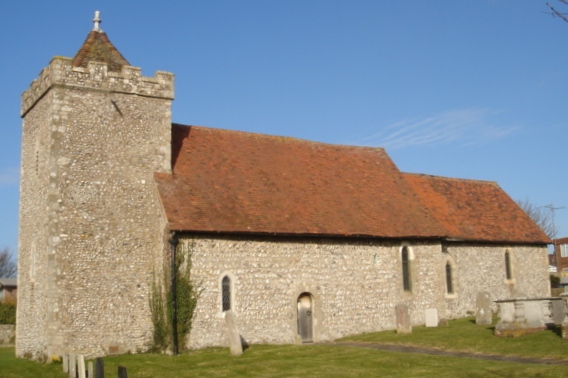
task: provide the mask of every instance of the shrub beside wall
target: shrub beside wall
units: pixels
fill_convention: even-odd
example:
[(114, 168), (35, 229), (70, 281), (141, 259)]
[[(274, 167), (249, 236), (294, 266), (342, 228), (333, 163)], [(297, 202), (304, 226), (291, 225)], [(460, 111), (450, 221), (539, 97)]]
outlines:
[(9, 302), (5, 303), (0, 303), (0, 324), (6, 324), (15, 325), (16, 321), (16, 304), (12, 302)]

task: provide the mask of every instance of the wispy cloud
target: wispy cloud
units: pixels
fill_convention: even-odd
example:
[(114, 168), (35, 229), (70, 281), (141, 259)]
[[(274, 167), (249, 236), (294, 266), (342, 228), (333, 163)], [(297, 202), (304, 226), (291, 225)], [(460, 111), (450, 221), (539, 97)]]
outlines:
[(461, 109), (446, 112), (423, 119), (408, 119), (386, 126), (382, 130), (363, 139), (360, 144), (384, 147), (391, 150), (416, 146), (435, 146), (452, 143), (461, 146), (468, 146), (484, 144), (512, 134), (520, 128), (496, 125), (492, 120), (498, 113), (483, 109)]
[(20, 169), (16, 167), (2, 167), (4, 168), (0, 168), (0, 186), (10, 185), (17, 184), (19, 183)]

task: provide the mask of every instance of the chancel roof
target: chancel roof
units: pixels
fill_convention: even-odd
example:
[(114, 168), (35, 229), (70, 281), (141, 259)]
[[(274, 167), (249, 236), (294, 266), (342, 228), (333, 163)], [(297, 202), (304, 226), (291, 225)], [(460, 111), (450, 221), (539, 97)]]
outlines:
[(551, 243), (550, 239), (506, 193), (494, 182), (458, 179), (426, 175), (412, 174), (405, 174), (406, 178), (425, 205), (442, 225), (450, 238), (460, 240), (472, 240), (492, 242), (529, 243)]

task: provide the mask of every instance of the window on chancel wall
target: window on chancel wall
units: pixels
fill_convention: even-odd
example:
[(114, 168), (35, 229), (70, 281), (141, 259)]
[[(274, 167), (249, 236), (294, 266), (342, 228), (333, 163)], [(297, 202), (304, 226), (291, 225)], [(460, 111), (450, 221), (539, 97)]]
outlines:
[(402, 249), (401, 255), (402, 265), (403, 283), (403, 287), (404, 291), (411, 291), (411, 287), (410, 266), (410, 258), (409, 254), (408, 247), (404, 246)]
[(449, 294), (453, 294), (454, 292), (453, 286), (452, 267), (450, 263), (448, 262), (447, 261), (445, 269), (446, 275), (446, 285), (447, 293)]
[(511, 280), (512, 278), (511, 261), (510, 252), (508, 251), (506, 252), (505, 253), (505, 264), (506, 278), (507, 280)]
[(224, 312), (230, 310), (231, 310), (231, 281), (229, 277), (230, 276), (224, 276), (222, 280), (222, 311)]

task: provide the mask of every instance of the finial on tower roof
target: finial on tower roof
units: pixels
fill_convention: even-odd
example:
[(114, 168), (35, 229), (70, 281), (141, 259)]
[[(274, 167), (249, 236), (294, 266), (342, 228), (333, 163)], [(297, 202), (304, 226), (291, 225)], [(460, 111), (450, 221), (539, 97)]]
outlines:
[(100, 13), (99, 11), (95, 11), (95, 16), (93, 20), (94, 26), (93, 31), (102, 32), (102, 29), (100, 29), (100, 24), (102, 21), (100, 18)]

